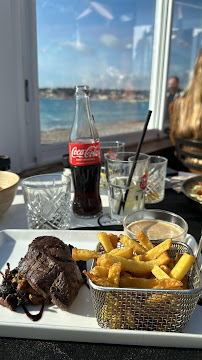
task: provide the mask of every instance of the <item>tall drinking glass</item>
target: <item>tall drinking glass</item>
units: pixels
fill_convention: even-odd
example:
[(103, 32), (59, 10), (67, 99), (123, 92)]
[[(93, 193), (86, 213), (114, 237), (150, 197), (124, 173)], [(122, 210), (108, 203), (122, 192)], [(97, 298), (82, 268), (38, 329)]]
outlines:
[(110, 216), (112, 220), (116, 220), (118, 223), (122, 223), (125, 216), (133, 211), (140, 210), (144, 208), (144, 203), (147, 180), (148, 174), (149, 156), (145, 154), (140, 153), (133, 173), (131, 182), (132, 183), (128, 184), (128, 180), (129, 176), (133, 163), (133, 159), (135, 156), (135, 152), (120, 152), (114, 154), (113, 159), (109, 154), (105, 154), (106, 162), (106, 170), (108, 186), (108, 190), (109, 206)]
[(124, 142), (116, 141), (100, 141), (101, 161), (101, 167), (100, 186), (100, 194), (107, 194), (108, 190), (108, 186), (106, 178), (106, 163), (105, 154), (109, 154), (111, 158), (113, 158), (113, 154), (119, 152), (124, 152), (125, 150), (125, 144)]

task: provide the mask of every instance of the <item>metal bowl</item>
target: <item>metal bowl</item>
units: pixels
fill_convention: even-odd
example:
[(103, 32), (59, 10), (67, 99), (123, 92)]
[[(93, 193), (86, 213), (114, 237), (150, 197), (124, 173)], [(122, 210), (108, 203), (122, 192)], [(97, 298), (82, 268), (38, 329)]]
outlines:
[(198, 175), (200, 176), (196, 176), (186, 179), (182, 184), (181, 189), (185, 196), (197, 204), (197, 206), (201, 211), (202, 209), (202, 202), (201, 202), (195, 198), (191, 195), (191, 190), (194, 186), (200, 182), (202, 182), (202, 175)]

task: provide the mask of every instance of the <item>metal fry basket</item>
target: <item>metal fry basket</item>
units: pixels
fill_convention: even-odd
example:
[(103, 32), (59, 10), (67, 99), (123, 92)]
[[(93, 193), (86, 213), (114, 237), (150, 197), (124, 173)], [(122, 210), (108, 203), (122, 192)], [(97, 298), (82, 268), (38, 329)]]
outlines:
[[(182, 331), (188, 322), (196, 306), (198, 300), (202, 292), (202, 283), (199, 270), (196, 262), (191, 268), (188, 274), (188, 290), (165, 290), (129, 288), (111, 288), (98, 286), (89, 281), (93, 305), (98, 325), (103, 328), (116, 329), (138, 330), (172, 332), (178, 332)], [(191, 248), (184, 243), (178, 242), (173, 242), (172, 246), (168, 253), (171, 258), (175, 257), (176, 253), (182, 254), (186, 252), (193, 255)], [(100, 244), (98, 244), (98, 251), (104, 252)]]

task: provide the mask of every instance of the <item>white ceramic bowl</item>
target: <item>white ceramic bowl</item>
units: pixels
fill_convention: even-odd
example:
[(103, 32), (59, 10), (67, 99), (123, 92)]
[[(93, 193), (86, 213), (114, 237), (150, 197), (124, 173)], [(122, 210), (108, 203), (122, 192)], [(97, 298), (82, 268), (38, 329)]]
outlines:
[(7, 212), (13, 201), (17, 190), (18, 184), (20, 179), (18, 175), (12, 172), (6, 171), (0, 171), (0, 216), (1, 216)]

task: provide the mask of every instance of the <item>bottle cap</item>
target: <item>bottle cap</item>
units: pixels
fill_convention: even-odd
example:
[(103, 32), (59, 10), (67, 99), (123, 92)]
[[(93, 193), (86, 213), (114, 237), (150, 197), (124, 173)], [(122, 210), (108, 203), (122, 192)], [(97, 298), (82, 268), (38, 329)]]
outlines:
[(6, 156), (2, 155), (4, 156), (0, 156), (0, 169), (1, 171), (5, 171), (10, 170), (10, 159), (9, 157), (5, 155)]
[(79, 86), (75, 86), (76, 93), (79, 94), (84, 94), (89, 95), (89, 87), (86, 85), (77, 85)]

